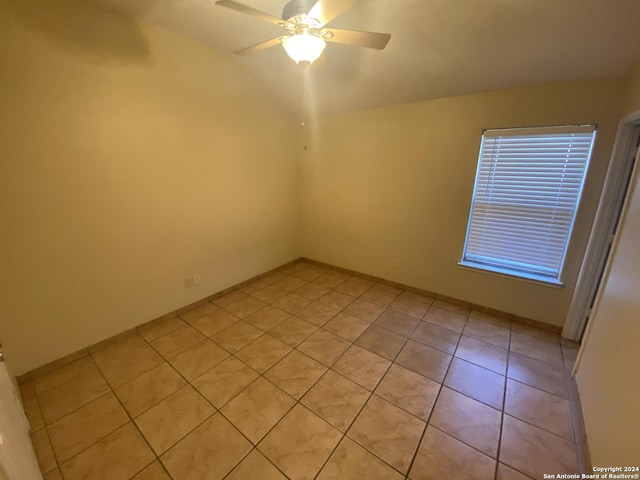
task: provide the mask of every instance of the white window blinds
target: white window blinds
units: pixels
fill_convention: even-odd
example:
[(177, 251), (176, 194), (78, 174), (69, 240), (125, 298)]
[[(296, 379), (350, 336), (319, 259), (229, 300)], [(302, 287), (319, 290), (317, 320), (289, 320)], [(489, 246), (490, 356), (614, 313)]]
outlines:
[(483, 133), (470, 216), (462, 261), (463, 265), (560, 284), (560, 276), (595, 137), (595, 126), (528, 128), (488, 130)]

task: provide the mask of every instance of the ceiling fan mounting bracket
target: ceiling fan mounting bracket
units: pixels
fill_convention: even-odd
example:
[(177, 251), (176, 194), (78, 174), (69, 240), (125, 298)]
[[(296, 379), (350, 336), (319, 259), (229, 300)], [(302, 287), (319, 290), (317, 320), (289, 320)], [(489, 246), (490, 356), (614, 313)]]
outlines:
[(293, 18), (299, 16), (306, 15), (311, 9), (315, 3), (315, 0), (291, 0), (283, 7), (282, 16), (282, 20), (288, 21)]

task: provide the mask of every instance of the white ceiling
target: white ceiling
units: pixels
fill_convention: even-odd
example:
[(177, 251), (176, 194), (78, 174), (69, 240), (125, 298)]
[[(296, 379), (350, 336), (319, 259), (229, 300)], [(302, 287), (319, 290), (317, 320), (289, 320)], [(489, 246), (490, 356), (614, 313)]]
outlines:
[[(391, 33), (392, 37), (386, 49), (381, 51), (329, 43), (322, 60), (307, 72), (313, 105), (323, 111), (338, 111), (391, 104), (540, 83), (591, 78), (628, 73), (640, 60), (640, 0), (361, 0), (353, 7), (330, 23), (330, 27)], [(208, 43), (225, 52), (231, 52), (279, 35), (282, 30), (277, 26), (215, 5), (215, 0), (98, 0), (103, 3), (132, 13), (146, 22), (160, 25)], [(280, 45), (247, 57), (234, 57), (283, 103), (292, 109), (299, 109), (302, 86), (300, 67), (287, 57)], [(245, 4), (279, 17), (286, 0), (238, 0)]]

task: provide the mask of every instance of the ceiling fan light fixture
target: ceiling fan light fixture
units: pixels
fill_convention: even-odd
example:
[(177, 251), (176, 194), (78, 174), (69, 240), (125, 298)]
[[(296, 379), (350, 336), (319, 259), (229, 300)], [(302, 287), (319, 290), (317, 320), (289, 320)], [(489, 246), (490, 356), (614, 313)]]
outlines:
[(326, 46), (326, 42), (321, 38), (315, 35), (305, 32), (293, 35), (282, 40), (282, 44), (289, 57), (298, 63), (311, 64), (320, 57)]

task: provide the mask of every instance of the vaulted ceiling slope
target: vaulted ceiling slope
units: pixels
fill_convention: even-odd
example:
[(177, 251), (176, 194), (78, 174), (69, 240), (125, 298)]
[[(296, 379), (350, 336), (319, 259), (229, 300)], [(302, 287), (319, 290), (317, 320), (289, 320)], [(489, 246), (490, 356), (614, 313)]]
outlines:
[[(640, 61), (640, 0), (359, 0), (356, 5), (330, 23), (331, 27), (392, 33), (391, 41), (385, 50), (379, 51), (329, 43), (323, 58), (307, 72), (307, 81), (313, 106), (324, 112), (349, 110), (548, 82), (576, 80), (629, 73)], [(97, 0), (102, 3), (131, 13), (143, 21), (159, 25), (198, 39), (230, 54), (234, 51), (278, 35), (281, 31), (278, 26), (216, 6), (214, 0)], [(301, 70), (278, 46), (237, 60), (266, 86), (275, 96), (292, 109), (299, 109), (302, 89)], [(239, 0), (244, 4), (279, 17), (286, 0)]]

